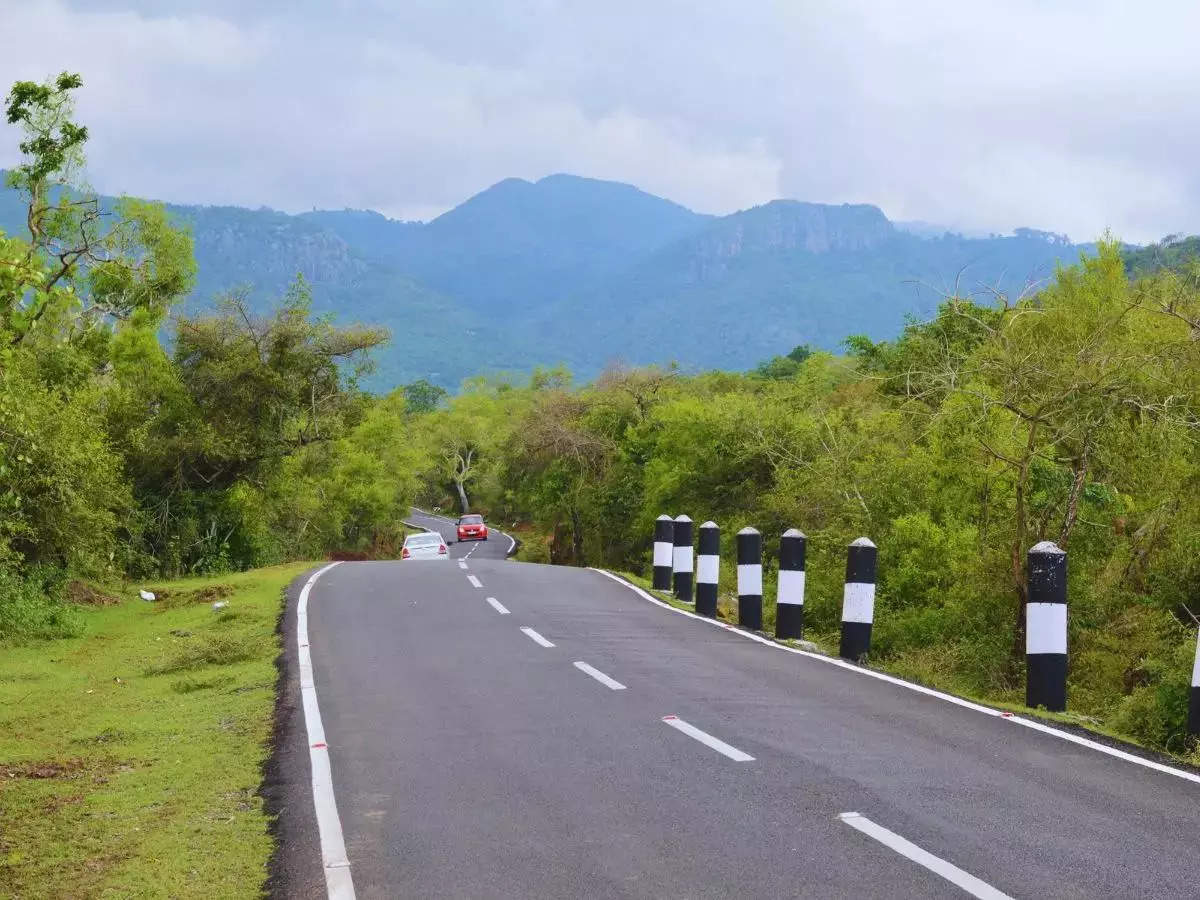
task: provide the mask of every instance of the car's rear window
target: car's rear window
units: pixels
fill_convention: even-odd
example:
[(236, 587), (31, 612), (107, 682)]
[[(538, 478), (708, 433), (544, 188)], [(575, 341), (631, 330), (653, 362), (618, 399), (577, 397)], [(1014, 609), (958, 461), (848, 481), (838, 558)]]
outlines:
[(483, 523), (483, 519), (481, 515), (468, 515), (460, 518), (459, 524), (470, 525), (478, 525)]
[(411, 546), (429, 546), (441, 543), (441, 536), (434, 534), (419, 534), (410, 536), (406, 542)]

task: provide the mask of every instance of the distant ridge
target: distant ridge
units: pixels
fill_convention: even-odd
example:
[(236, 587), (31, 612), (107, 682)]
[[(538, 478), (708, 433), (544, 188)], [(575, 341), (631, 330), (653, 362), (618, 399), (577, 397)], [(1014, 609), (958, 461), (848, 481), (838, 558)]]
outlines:
[[(220, 291), (242, 286), (262, 305), (280, 294), (297, 272), (312, 283), (316, 309), (343, 319), (385, 323), (394, 335), (370, 384), (382, 390), (423, 376), (453, 389), (463, 377), (483, 371), (528, 370), (538, 364), (566, 363), (586, 378), (616, 358), (632, 363), (679, 361), (686, 369), (745, 368), (803, 342), (835, 351), (849, 334), (865, 333), (878, 340), (898, 333), (906, 315), (928, 316), (957, 279), (963, 289), (1017, 292), (1093, 248), (1025, 228), (1010, 236), (974, 237), (889, 221), (878, 207), (867, 204), (831, 205), (781, 199), (722, 217), (703, 215), (627, 184), (556, 173), (535, 181), (509, 177), (428, 222), (401, 222), (368, 210), (318, 210), (294, 216), (267, 209), (170, 205), (170, 212), (193, 229), (200, 274), (188, 309), (202, 309)], [(0, 229), (20, 234), (24, 222), (18, 197), (4, 189), (0, 193)]]

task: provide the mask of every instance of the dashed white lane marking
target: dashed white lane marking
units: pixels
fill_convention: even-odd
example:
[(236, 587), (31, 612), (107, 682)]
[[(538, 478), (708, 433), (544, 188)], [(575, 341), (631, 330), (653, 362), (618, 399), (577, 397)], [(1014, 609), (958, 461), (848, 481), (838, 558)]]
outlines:
[(714, 619), (710, 619), (685, 610), (678, 609), (652, 596), (642, 589), (603, 569), (591, 568), (596, 572), (622, 585), (653, 604), (774, 649), (798, 655), (897, 686), (993, 717), (998, 717), (1010, 723), (1017, 724), (1140, 766), (1196, 783), (1200, 783), (1200, 775), (1163, 764), (1060, 730), (1037, 721), (985, 706), (837, 658), (790, 647)]
[(313, 673), (308, 633), (307, 612), (308, 597), (313, 586), (321, 576), (340, 563), (334, 562), (316, 571), (304, 585), (297, 599), (297, 641), (301, 696), (310, 755), (312, 789), (328, 898), (332, 900), (355, 900), (355, 893), (332, 783), (329, 752), (321, 718)]
[(932, 872), (949, 881), (971, 895), (982, 900), (1013, 900), (1009, 896), (956, 866), (924, 850), (906, 839), (856, 812), (841, 813), (839, 818), (847, 824)]
[(497, 612), (503, 615), (507, 615), (511, 612), (493, 597), (487, 597), (486, 600)]
[(674, 715), (662, 717), (665, 723), (722, 754), (735, 761), (741, 762), (755, 760), (752, 756), (699, 729)]
[(521, 627), (520, 630), (536, 643), (545, 648), (551, 648), (556, 645), (549, 641), (531, 627)]
[(572, 664), (581, 671), (613, 690), (625, 690), (626, 686), (583, 661), (576, 661)]
[(482, 586), (481, 582), (476, 576), (472, 575), (468, 575), (468, 581), (476, 588), (481, 588)]
[(468, 568), (467, 562), (463, 559), (458, 561), (459, 568), (465, 570)]

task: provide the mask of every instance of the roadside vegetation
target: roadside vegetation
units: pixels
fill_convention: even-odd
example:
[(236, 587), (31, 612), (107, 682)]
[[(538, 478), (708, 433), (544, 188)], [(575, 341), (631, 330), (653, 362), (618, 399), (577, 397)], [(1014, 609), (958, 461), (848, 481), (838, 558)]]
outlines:
[(159, 600), (145, 603), (130, 587), (109, 593), (92, 589), (72, 607), (80, 621), (79, 636), (2, 648), (0, 655), (0, 897), (214, 897), (253, 896), (264, 882), (272, 843), (259, 789), (272, 726), (278, 646), (275, 630), (282, 589), (309, 565), (294, 564), (213, 578), (150, 582)]
[[(0, 897), (251, 896), (263, 882), (272, 844), (258, 791), (270, 737), (282, 588), (307, 565), (280, 562), (324, 557), (333, 551), (390, 552), (415, 489), (410, 443), (393, 426), (404, 410), (404, 395), (376, 400), (357, 388), (357, 378), (369, 368), (368, 352), (387, 337), (377, 329), (335, 325), (312, 314), (309, 290), (300, 278), (267, 316), (254, 315), (237, 289), (202, 314), (183, 314), (177, 305), (194, 283), (192, 240), (157, 204), (128, 200), (103, 205), (82, 180), (87, 129), (74, 120), (73, 97), (82, 80), (68, 72), (44, 84), (18, 82), (4, 104), (7, 121), (23, 130), (22, 161), (7, 177), (26, 202), (25, 232), (0, 236)], [(159, 597), (146, 603), (130, 585), (150, 586)]]
[(415, 485), (408, 476), (410, 447), (392, 428), (404, 405), (403, 395), (376, 401), (357, 387), (357, 378), (371, 366), (366, 353), (387, 339), (379, 329), (337, 326), (312, 314), (309, 287), (299, 278), (268, 316), (253, 315), (239, 289), (217, 299), (215, 309), (191, 316), (176, 306), (191, 288), (195, 272), (191, 237), (154, 204), (126, 199), (105, 207), (82, 181), (87, 129), (74, 121), (73, 99), (81, 78), (66, 73), (45, 84), (18, 82), (7, 97), (6, 120), (24, 130), (23, 159), (7, 176), (28, 205), (24, 235), (0, 235), (0, 642), (76, 636), (86, 624), (69, 602), (73, 581), (213, 574), (349, 550), (393, 547)]
[(427, 502), (453, 503), (445, 481), (453, 475), (473, 503), (503, 520), (524, 522), (543, 538), (526, 537), (521, 558), (647, 573), (654, 518), (663, 513), (715, 520), (722, 528), (724, 602), (733, 598), (733, 534), (751, 524), (768, 536), (766, 629), (773, 629), (774, 535), (797, 526), (809, 535), (807, 632), (816, 643), (836, 647), (846, 543), (864, 534), (880, 545), (879, 586), (871, 664), (931, 685), (1000, 703), (1023, 701), (1025, 552), (1040, 540), (1054, 540), (1070, 553), (1070, 712), (1076, 720), (1186, 757), (1193, 753), (1184, 726), (1200, 599), (1200, 266), (1186, 253), (1144, 276), (1130, 278), (1117, 242), (1109, 241), (1031, 296), (985, 303), (949, 296), (933, 321), (911, 324), (897, 340), (879, 343), (851, 336), (844, 357), (798, 348), (745, 374), (720, 372), (686, 375), (669, 368), (612, 368), (592, 383), (574, 388), (566, 371), (542, 370), (528, 380), (477, 379), (437, 410), (414, 419), (411, 440), (446, 466), (426, 483)]

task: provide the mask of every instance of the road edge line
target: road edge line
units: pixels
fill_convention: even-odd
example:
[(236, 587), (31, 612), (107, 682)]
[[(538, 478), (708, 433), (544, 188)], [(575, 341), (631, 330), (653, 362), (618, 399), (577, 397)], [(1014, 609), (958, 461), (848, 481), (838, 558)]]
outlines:
[(611, 572), (597, 567), (587, 567), (592, 571), (602, 575), (622, 585), (653, 604), (771, 648), (802, 656), (885, 682), (1005, 721), (1011, 722), (1149, 769), (1200, 784), (1200, 775), (1160, 763), (1005, 711), (989, 707), (840, 659), (787, 646), (720, 621), (682, 610), (654, 597), (638, 586)]
[(299, 593), (296, 611), (296, 627), (300, 688), (310, 760), (313, 802), (318, 828), (327, 895), (332, 900), (355, 900), (355, 892), (332, 782), (329, 752), (321, 718), (311, 659), (307, 611), (309, 593), (319, 578), (340, 563), (333, 562), (318, 570), (309, 578)]

